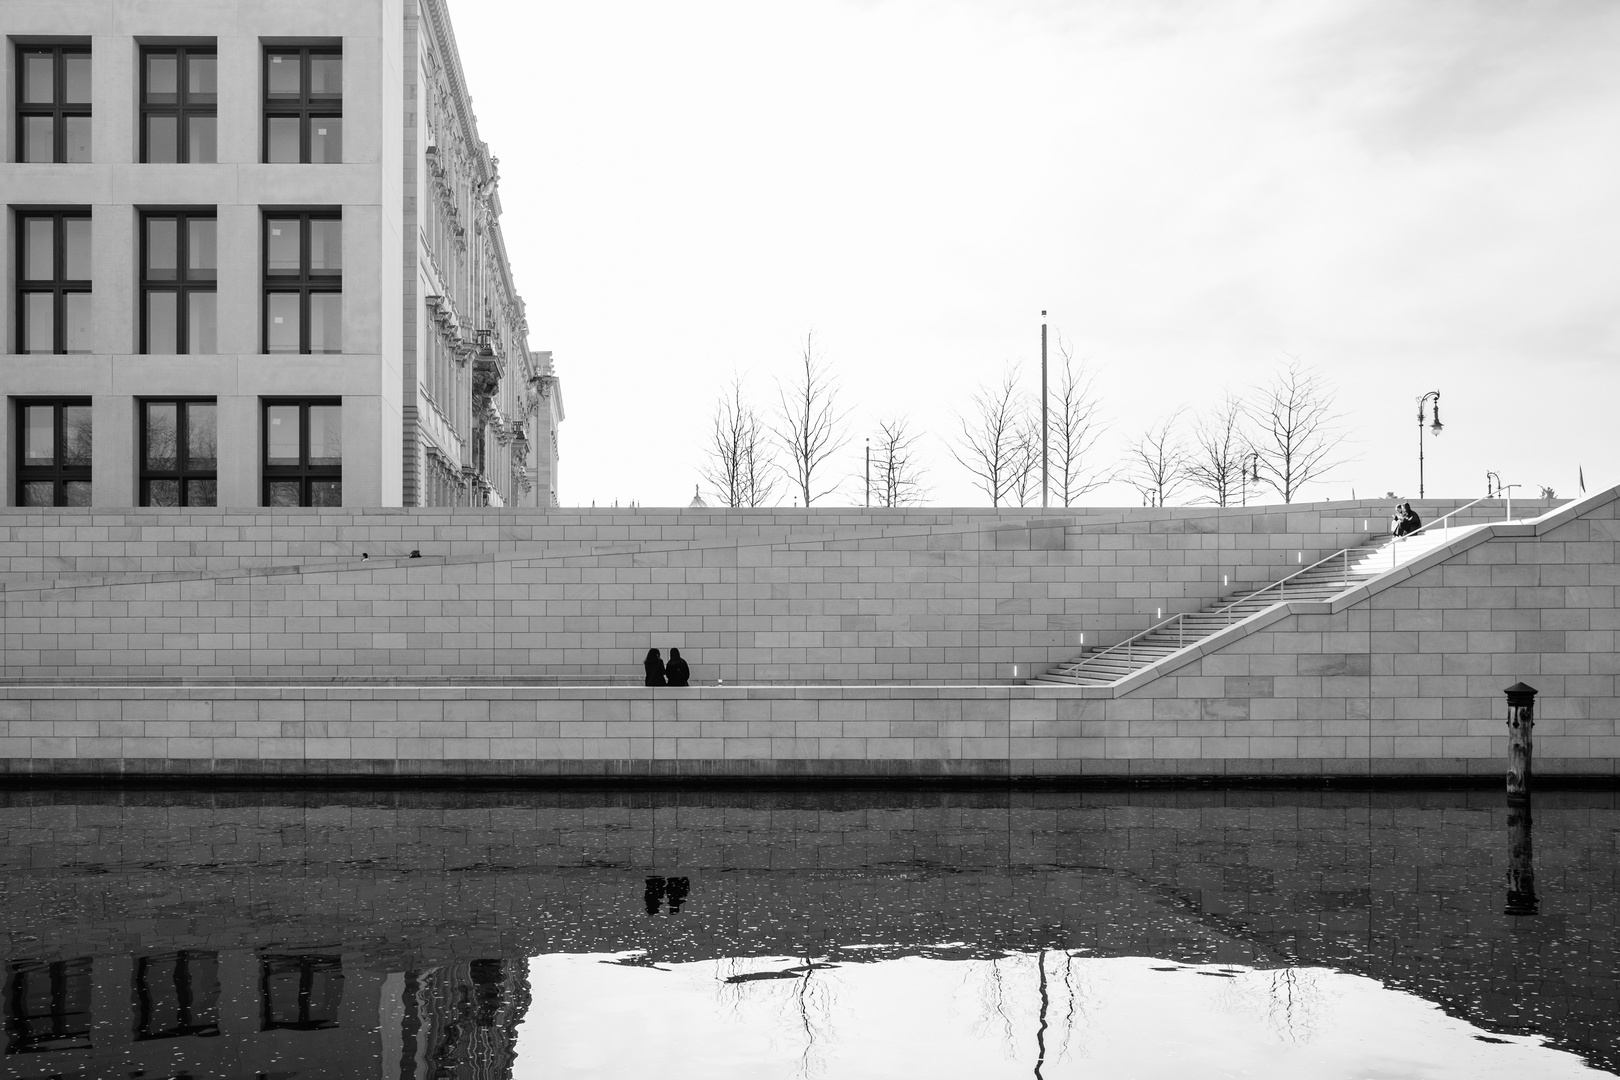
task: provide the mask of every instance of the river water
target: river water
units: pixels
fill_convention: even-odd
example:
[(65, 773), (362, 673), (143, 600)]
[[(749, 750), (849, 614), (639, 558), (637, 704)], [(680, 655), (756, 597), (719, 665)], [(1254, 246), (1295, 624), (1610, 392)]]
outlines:
[(1613, 791), (1544, 791), (1529, 815), (1510, 811), (1499, 792), (1226, 790), (1073, 791), (800, 789), (215, 791), (132, 788), (0, 792), (0, 925), (5, 1041), (0, 1077), (334, 1078), (639, 1077), (1552, 1077), (1620, 1074), (1620, 797)]

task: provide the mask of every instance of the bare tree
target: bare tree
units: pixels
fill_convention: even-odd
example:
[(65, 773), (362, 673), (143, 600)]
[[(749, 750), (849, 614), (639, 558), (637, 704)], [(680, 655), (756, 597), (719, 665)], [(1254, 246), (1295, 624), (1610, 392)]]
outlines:
[(1020, 430), (1023, 426), (1023, 411), (1019, 404), (1015, 375), (1009, 369), (998, 386), (983, 385), (972, 395), (973, 409), (971, 416), (957, 416), (962, 430), (961, 444), (949, 449), (954, 459), (972, 474), (975, 483), (989, 498), (992, 507), (998, 507), (1014, 488), (1022, 458)]
[(873, 450), (874, 488), (872, 495), (877, 505), (888, 508), (921, 504), (928, 491), (921, 481), (924, 471), (916, 462), (914, 448), (918, 437), (910, 428), (910, 420), (902, 416), (879, 422), (878, 444)]
[(1143, 496), (1145, 505), (1164, 507), (1188, 481), (1187, 455), (1176, 429), (1182, 410), (1178, 410), (1145, 432), (1128, 450), (1129, 480)]
[(734, 377), (729, 393), (722, 396), (715, 406), (710, 442), (706, 450), (708, 460), (701, 470), (701, 476), (710, 484), (712, 494), (721, 504), (732, 507), (755, 507), (769, 503), (775, 492), (777, 473), (765, 427), (757, 412), (744, 398), (741, 377)]
[(1072, 506), (1077, 499), (1114, 479), (1112, 472), (1095, 467), (1094, 454), (1096, 443), (1108, 426), (1101, 416), (1101, 400), (1095, 386), (1095, 372), (1086, 369), (1083, 363), (1077, 368), (1071, 350), (1060, 336), (1056, 345), (1062, 361), (1057, 392), (1049, 414), (1051, 460), (1050, 469), (1055, 495), (1065, 507)]
[(1249, 407), (1255, 431), (1254, 449), (1258, 453), (1260, 478), (1282, 496), (1284, 503), (1290, 503), (1306, 484), (1324, 478), (1330, 471), (1349, 460), (1343, 453), (1344, 434), (1339, 426), (1343, 416), (1334, 410), (1335, 396), (1320, 375), (1292, 356)]
[(815, 500), (837, 491), (838, 483), (819, 491), (816, 486), (824, 463), (848, 440), (842, 426), (847, 413), (837, 410), (838, 383), (830, 375), (824, 362), (814, 355), (813, 334), (807, 334), (802, 356), (802, 371), (796, 381), (787, 387), (778, 383), (779, 423), (773, 432), (790, 461), (783, 468), (792, 486), (797, 488), (807, 507)]
[(1229, 392), (1222, 403), (1196, 420), (1193, 431), (1193, 443), (1188, 453), (1187, 470), (1188, 479), (1196, 487), (1206, 493), (1206, 498), (1215, 505), (1223, 507), (1233, 504), (1245, 481), (1244, 473), (1249, 460), (1251, 442), (1245, 430), (1247, 408), (1243, 400)]
[(1014, 463), (1009, 498), (1021, 507), (1034, 505), (1040, 502), (1041, 464), (1040, 422), (1038, 409), (1031, 407), (1021, 419), (1015, 431)]

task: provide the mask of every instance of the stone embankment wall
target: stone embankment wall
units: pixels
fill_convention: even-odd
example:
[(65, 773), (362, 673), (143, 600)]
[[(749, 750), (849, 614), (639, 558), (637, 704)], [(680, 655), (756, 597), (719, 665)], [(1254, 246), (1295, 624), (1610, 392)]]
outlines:
[[(637, 678), (646, 649), (679, 647), (701, 682), (1008, 682), (1066, 660), (1087, 644), (1112, 643), (1175, 612), (1195, 610), (1246, 582), (1257, 586), (1384, 530), (1387, 505), (1368, 502), (1226, 509), (1026, 511), (468, 511), (0, 511), (0, 599), (5, 617), (0, 677), (247, 676), (301, 679), (498, 675), (573, 680)], [(1459, 521), (1500, 520), (1502, 503), (1481, 503)], [(1437, 501), (1420, 508), (1430, 521), (1457, 504)]]

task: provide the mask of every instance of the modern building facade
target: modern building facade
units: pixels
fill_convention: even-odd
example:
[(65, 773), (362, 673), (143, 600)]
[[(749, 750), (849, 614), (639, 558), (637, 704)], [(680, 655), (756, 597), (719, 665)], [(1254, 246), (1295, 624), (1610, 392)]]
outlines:
[(555, 506), (557, 427), (564, 413), (550, 353), (530, 351), (525, 306), (515, 287), (501, 230), (497, 162), (480, 139), (445, 0), (346, 0), (341, 5), (235, 0), (151, 5), (128, 0), (20, 0), (0, 8), (4, 47), (0, 108), (6, 126), (0, 223), (6, 298), (0, 309), (0, 445), (6, 506)]

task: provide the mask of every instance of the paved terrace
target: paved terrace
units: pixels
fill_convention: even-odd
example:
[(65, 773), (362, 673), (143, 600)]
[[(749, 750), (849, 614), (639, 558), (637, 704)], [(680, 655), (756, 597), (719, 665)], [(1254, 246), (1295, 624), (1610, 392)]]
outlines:
[[(1452, 540), (1334, 599), (1285, 602), (1117, 686), (1029, 686), (1024, 680), (1072, 657), (1082, 643), (1117, 641), (1176, 611), (1198, 611), (1246, 580), (1259, 586), (1383, 530), (1382, 502), (1218, 510), (1039, 512), (666, 511), (557, 514), (390, 512), (199, 513), (3, 511), (4, 678), (0, 696), (0, 765), (16, 774), (88, 774), (627, 777), (877, 776), (939, 777), (1496, 775), (1506, 753), (1501, 688), (1523, 679), (1542, 690), (1536, 733), (1539, 772), (1613, 776), (1620, 751), (1615, 681), (1616, 489), (1556, 508), (1483, 503), (1466, 511)], [(628, 686), (648, 645), (682, 648), (700, 685), (682, 690)], [(1420, 505), (1427, 521), (1459, 504)]]

